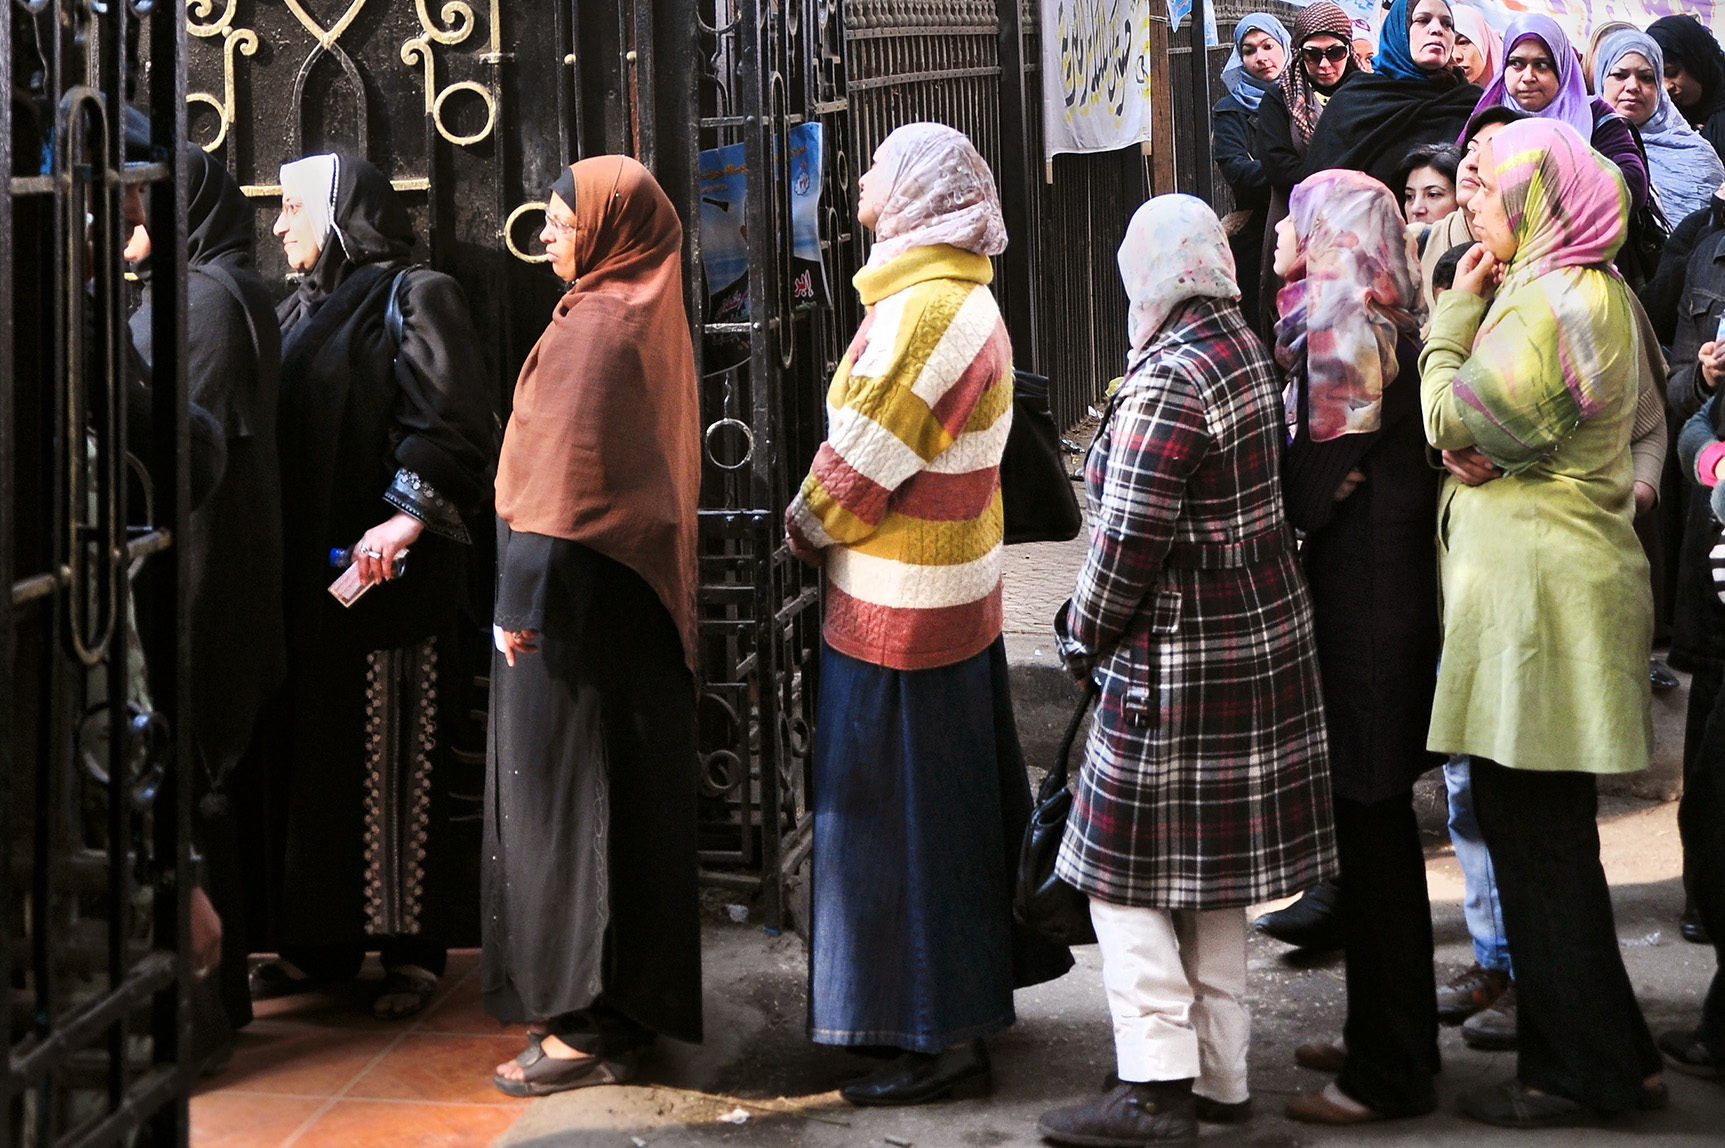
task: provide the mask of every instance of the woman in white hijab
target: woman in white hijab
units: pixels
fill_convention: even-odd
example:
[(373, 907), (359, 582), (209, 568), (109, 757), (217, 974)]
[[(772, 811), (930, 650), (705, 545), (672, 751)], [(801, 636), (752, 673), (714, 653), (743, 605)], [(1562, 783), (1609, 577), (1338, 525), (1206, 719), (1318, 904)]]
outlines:
[(1101, 689), (1055, 873), (1088, 896), (1114, 1028), (1118, 1083), (1095, 1100), (1044, 1114), (1038, 1131), (1056, 1144), (1089, 1145), (1193, 1141), (1198, 1119), (1232, 1122), (1248, 1118), (1245, 907), (1300, 891), (1335, 873), (1326, 731), (1312, 612), (1283, 505), (1279, 470), (1284, 436), (1280, 376), (1240, 312), (1232, 255), (1216, 215), (1198, 198), (1165, 194), (1138, 209), (1119, 254), (1132, 342), (1126, 373), (1087, 459), (1086, 482), (1094, 527), (1073, 596), (1056, 619), (1057, 645), (1067, 669)]

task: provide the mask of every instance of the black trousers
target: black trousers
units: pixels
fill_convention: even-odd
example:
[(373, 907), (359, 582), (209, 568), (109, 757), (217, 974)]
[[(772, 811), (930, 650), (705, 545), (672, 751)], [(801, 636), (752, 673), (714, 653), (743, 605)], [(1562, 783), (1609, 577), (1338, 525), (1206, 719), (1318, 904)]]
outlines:
[(1343, 1029), (1347, 1056), (1336, 1084), (1347, 1096), (1387, 1116), (1410, 1116), (1432, 1112), (1438, 1104), (1433, 1077), (1440, 1069), (1431, 917), (1424, 860), (1410, 791), (1376, 803), (1363, 804), (1336, 797), (1334, 804), (1341, 877), (1341, 905), (1346, 941), (1347, 1018)]
[(1510, 769), (1476, 755), (1472, 769), (1476, 815), (1496, 871), (1506, 936), (1515, 960), (1517, 991), (1518, 1078), (1527, 1086), (1609, 1112), (1629, 1110), (1641, 1100), (1644, 1078), (1660, 1071), (1661, 1060), (1637, 1002), (1621, 957), (1607, 881), (1599, 857), (1596, 778), (1591, 774)]
[(1725, 691), (1722, 687), (1725, 664), (1710, 661), (1696, 665), (1692, 679), (1685, 745), (1684, 786), (1678, 817), (1685, 864), (1685, 877), (1717, 951), (1717, 966), (1702, 1014), (1700, 1039), (1716, 1057), (1725, 1054)]

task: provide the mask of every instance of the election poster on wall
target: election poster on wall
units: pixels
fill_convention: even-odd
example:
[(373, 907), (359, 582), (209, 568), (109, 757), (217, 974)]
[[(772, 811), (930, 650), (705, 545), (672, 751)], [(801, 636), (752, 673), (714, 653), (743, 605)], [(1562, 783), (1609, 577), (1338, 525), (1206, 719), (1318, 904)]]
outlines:
[(1162, 65), (1150, 55), (1150, 24), (1152, 11), (1165, 0), (1043, 0), (1040, 6), (1043, 60), (1044, 133), (1046, 158), (1062, 153), (1111, 151), (1150, 141), (1152, 121), (1150, 80), (1152, 68)]
[[(1492, 26), (1500, 31), (1518, 14), (1533, 12), (1549, 15), (1561, 26), (1574, 44), (1585, 46), (1595, 28), (1613, 21), (1623, 21), (1642, 29), (1655, 20), (1668, 15), (1692, 15), (1718, 35), (1725, 34), (1725, 0), (1454, 0), (1480, 10)], [(1380, 0), (1334, 0), (1352, 17), (1356, 38), (1364, 37), (1375, 43), (1383, 12)], [(1293, 0), (1299, 6), (1306, 7), (1310, 0)]]

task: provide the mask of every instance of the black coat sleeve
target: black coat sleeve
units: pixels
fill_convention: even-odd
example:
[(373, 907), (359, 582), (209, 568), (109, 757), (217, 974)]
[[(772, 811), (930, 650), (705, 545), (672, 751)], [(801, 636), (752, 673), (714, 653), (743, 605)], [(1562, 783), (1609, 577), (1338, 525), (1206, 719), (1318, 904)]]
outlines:
[(586, 546), (566, 540), (529, 532), (515, 532), (501, 519), (497, 520), (497, 590), (493, 624), (507, 630), (545, 630), (548, 608), (559, 616), (558, 637), (572, 643), (578, 641), (586, 610), (570, 607), (589, 599), (598, 568), (597, 554)]
[(1236, 201), (1261, 200), (1267, 195), (1270, 183), (1262, 165), (1253, 154), (1252, 117), (1241, 108), (1227, 106), (1231, 100), (1217, 105), (1213, 121), (1213, 153), (1216, 164), (1235, 195)]
[(1715, 212), (1725, 204), (1715, 198), (1708, 206), (1697, 210), (1677, 223), (1672, 233), (1666, 240), (1656, 272), (1644, 285), (1638, 295), (1663, 345), (1670, 348), (1674, 342), (1678, 307), (1683, 291), (1689, 257), (1698, 239), (1711, 226)]
[(394, 370), (400, 391), (393, 412), (394, 458), (404, 472), (390, 488), (389, 502), (422, 518), (434, 527), (451, 512), (459, 515), (463, 529), (439, 531), (455, 538), (489, 528), (489, 502), (499, 444), (498, 423), (479, 352), (479, 342), (462, 289), (452, 278), (434, 271), (411, 271), (401, 291), (402, 333)]
[(1259, 107), (1255, 146), (1253, 150), (1269, 184), (1285, 190), (1299, 181), (1303, 160), (1293, 146), (1291, 117), (1280, 87), (1266, 93)]

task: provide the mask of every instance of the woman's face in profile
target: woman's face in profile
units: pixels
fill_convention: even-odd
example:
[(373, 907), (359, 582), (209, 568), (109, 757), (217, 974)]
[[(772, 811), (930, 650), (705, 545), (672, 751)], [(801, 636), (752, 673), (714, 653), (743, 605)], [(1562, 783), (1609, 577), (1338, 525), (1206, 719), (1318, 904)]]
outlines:
[(1496, 173), (1492, 146), (1488, 140), (1480, 148), (1477, 178), (1479, 186), (1468, 204), (1473, 232), (1479, 237), (1482, 246), (1505, 265), (1512, 261), (1518, 247), (1518, 243), (1507, 215)]
[(1451, 61), (1452, 66), (1460, 68), (1468, 82), (1483, 86), (1489, 78), (1486, 74), (1487, 70), (1485, 58), (1480, 48), (1467, 38), (1458, 32), (1455, 37), (1455, 46)]
[(889, 180), (877, 161), (858, 178), (858, 195), (857, 218), (859, 223), (872, 231), (877, 225), (880, 211), (889, 190)]
[(546, 207), (546, 223), (540, 235), (554, 273), (565, 282), (574, 282), (578, 275), (575, 257), (575, 219), (572, 209), (557, 193), (553, 192)]

